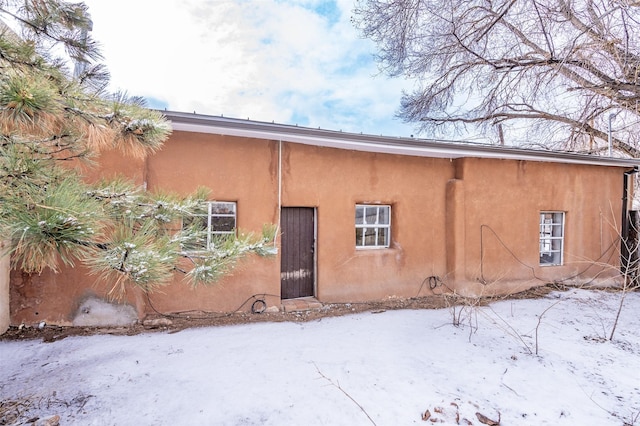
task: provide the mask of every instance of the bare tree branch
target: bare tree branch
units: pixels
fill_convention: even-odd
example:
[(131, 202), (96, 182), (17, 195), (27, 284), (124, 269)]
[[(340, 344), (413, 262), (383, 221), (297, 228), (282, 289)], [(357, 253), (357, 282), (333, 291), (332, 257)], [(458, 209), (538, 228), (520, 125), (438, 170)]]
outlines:
[[(550, 145), (568, 147), (582, 151), (596, 152), (608, 138), (608, 116), (615, 112), (619, 125), (613, 138), (616, 149), (623, 155), (639, 156), (640, 142), (640, 7), (622, 2), (603, 0), (560, 0), (549, 2), (534, 0), (449, 0), (358, 0), (353, 21), (363, 34), (377, 43), (380, 68), (392, 74), (401, 74), (420, 83), (420, 88), (403, 95), (399, 116), (409, 122), (417, 122), (428, 136), (446, 135), (471, 128), (481, 132), (489, 139), (503, 134), (508, 144), (518, 144), (543, 139)], [(554, 128), (545, 132), (544, 123)]]

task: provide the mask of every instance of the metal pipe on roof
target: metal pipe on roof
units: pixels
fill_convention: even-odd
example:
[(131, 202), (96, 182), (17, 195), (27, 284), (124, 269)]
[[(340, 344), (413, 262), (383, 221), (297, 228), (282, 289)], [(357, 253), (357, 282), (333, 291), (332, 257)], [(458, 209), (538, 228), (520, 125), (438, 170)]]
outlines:
[(614, 113), (610, 113), (608, 117), (608, 157), (612, 157), (613, 144), (612, 143), (612, 119), (616, 117), (618, 115)]

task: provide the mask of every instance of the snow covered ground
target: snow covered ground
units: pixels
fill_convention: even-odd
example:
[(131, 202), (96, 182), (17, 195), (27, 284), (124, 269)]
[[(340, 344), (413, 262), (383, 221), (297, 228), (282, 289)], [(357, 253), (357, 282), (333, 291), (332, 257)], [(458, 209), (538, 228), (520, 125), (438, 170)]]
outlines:
[(335, 425), (481, 424), (476, 412), (503, 425), (640, 425), (640, 293), (629, 293), (612, 342), (607, 339), (613, 325), (621, 294), (573, 290), (534, 300), (506, 300), (481, 308), (371, 312), (304, 323), (265, 323), (186, 330), (175, 334), (156, 333), (127, 336), (72, 337), (51, 343), (36, 341), (0, 341), (0, 400), (28, 397), (32, 402), (31, 416), (61, 415), (61, 425)]

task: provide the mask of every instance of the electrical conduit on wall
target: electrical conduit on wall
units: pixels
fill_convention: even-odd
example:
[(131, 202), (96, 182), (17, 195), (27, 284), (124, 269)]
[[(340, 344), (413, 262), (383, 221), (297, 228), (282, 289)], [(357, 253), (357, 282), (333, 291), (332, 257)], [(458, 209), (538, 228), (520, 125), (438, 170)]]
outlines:
[(278, 143), (278, 203), (277, 220), (276, 231), (274, 235), (273, 245), (277, 248), (277, 240), (280, 229), (281, 221), (282, 199), (282, 140), (279, 140)]

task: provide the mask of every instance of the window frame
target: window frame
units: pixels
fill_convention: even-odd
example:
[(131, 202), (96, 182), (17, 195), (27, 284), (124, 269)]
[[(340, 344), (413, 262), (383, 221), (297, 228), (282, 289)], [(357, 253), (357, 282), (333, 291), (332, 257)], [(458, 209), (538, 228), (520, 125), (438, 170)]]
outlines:
[[(564, 266), (565, 228), (566, 211), (549, 210), (547, 211), (540, 211), (539, 216), (539, 265), (544, 267), (551, 266)], [(545, 215), (551, 215), (551, 222), (545, 222)], [(549, 256), (550, 258), (547, 262), (543, 256)]]
[[(206, 212), (201, 214), (199, 213), (192, 215), (195, 217), (206, 218), (206, 228), (201, 231), (206, 234), (206, 246), (199, 248), (191, 249), (188, 251), (210, 250), (214, 248), (215, 236), (232, 235), (236, 235), (237, 231), (237, 201), (203, 201), (202, 204), (206, 204)], [(215, 230), (212, 225), (215, 218), (228, 218), (233, 217), (233, 228), (227, 231)], [(219, 213), (215, 211), (215, 206), (222, 206), (225, 205), (232, 205), (232, 213)], [(184, 227), (184, 218), (183, 220), (183, 229)]]
[[(372, 250), (389, 248), (391, 244), (391, 204), (369, 204), (359, 203), (355, 205), (355, 246), (356, 250)], [(375, 223), (366, 223), (367, 209), (376, 209), (376, 219)], [(374, 244), (370, 245), (366, 244), (366, 231), (368, 229), (374, 231)], [(379, 236), (379, 231), (382, 229), (386, 230), (384, 237), (384, 244), (378, 244)], [(379, 223), (381, 217), (385, 217), (379, 212), (386, 210), (387, 223)], [(363, 208), (362, 219), (362, 223), (358, 223), (358, 210)], [(359, 243), (359, 229), (364, 229), (365, 231), (361, 231), (362, 239)]]

